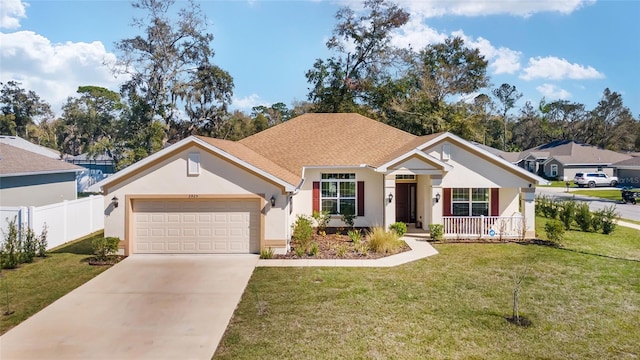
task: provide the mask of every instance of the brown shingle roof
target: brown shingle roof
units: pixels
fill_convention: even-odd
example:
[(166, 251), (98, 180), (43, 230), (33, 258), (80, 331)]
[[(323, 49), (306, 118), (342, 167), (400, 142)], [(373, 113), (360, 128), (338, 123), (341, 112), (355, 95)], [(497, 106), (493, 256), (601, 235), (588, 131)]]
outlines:
[(0, 143), (0, 176), (23, 175), (45, 173), (55, 173), (81, 171), (85, 169), (84, 168), (59, 160), (52, 159), (48, 157), (15, 147), (6, 144)]
[(295, 186), (299, 184), (301, 180), (300, 176), (294, 174), (270, 160), (240, 143), (232, 141), (206, 137), (200, 136), (195, 136), (198, 138), (222, 150), (227, 153), (240, 159), (266, 172)]
[(416, 136), (358, 114), (348, 113), (328, 114), (324, 113), (305, 114), (241, 140), (240, 143), (287, 169), (291, 173), (302, 176), (302, 167), (307, 166), (358, 166), (362, 164), (375, 165), (381, 164), (390, 154), (400, 150), (416, 139)]

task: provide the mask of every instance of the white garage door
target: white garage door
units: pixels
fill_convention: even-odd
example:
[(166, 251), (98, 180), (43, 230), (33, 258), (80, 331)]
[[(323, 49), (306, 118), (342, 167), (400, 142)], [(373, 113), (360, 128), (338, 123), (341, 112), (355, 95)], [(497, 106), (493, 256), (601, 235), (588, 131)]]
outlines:
[(259, 205), (257, 201), (248, 199), (202, 200), (133, 200), (133, 253), (246, 253), (259, 251)]

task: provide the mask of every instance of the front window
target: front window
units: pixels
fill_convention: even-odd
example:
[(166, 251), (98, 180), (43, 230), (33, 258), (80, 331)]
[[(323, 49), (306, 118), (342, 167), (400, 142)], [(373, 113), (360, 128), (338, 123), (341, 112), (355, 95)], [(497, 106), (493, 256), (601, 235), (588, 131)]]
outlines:
[(327, 211), (333, 215), (346, 213), (351, 214), (356, 214), (356, 180), (355, 173), (328, 173), (321, 176), (321, 207), (322, 211)]
[(489, 188), (452, 188), (452, 211), (454, 216), (478, 216), (483, 215), (488, 216), (489, 212)]
[(556, 177), (558, 174), (558, 165), (556, 164), (552, 164), (550, 168), (551, 173), (550, 174), (551, 177)]

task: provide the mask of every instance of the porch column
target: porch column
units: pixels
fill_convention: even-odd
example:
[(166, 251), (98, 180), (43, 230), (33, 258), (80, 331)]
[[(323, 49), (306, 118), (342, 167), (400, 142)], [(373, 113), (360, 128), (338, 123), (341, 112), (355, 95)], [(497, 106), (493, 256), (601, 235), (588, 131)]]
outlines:
[[(384, 180), (383, 202), (384, 214), (384, 228), (387, 229), (392, 224), (396, 221), (395, 192), (395, 175), (385, 175)], [(393, 200), (389, 202), (389, 194), (393, 194)]]
[(525, 238), (535, 238), (535, 186), (530, 188), (521, 188), (521, 204), (522, 214), (524, 218), (525, 226)]
[[(431, 190), (429, 194), (427, 200), (430, 205), (430, 212), (431, 216), (428, 223), (426, 225), (427, 230), (429, 224), (443, 224), (443, 210), (442, 201), (445, 201), (443, 194), (442, 185), (442, 175), (431, 175)], [(436, 204), (436, 194), (440, 194), (440, 201)]]

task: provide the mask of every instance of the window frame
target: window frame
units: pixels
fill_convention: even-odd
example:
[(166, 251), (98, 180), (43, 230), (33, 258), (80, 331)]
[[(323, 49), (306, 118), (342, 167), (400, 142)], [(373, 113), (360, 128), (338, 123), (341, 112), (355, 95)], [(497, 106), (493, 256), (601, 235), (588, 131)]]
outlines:
[[(461, 217), (489, 216), (491, 209), (491, 188), (451, 188), (451, 212), (452, 216)], [(480, 204), (484, 204), (482, 214), (477, 214), (477, 208), (474, 208), (474, 205), (478, 205)], [(463, 204), (466, 204), (466, 211), (462, 214), (458, 211), (465, 208)], [(483, 192), (483, 194), (474, 193), (474, 191), (479, 191), (479, 190)], [(477, 197), (484, 198), (484, 200), (477, 199), (479, 198)]]
[[(320, 211), (329, 211), (329, 215), (333, 216), (337, 216), (341, 215), (343, 201), (348, 201), (349, 203), (353, 203), (353, 215), (358, 214), (358, 185), (357, 178), (355, 173), (322, 173), (320, 178), (319, 201), (319, 205)], [(324, 184), (330, 184), (335, 182), (335, 196), (325, 196), (325, 188)], [(335, 201), (335, 205), (336, 213), (325, 209), (325, 200), (331, 201)], [(347, 184), (351, 184), (352, 185), (348, 188), (343, 187)], [(348, 195), (349, 191), (353, 193), (353, 195)]]
[(556, 164), (551, 164), (550, 167), (550, 176), (553, 177), (557, 177), (558, 175), (558, 165)]
[(190, 176), (198, 176), (200, 173), (200, 153), (198, 152), (190, 152), (189, 154), (188, 152), (187, 165), (187, 175)]

